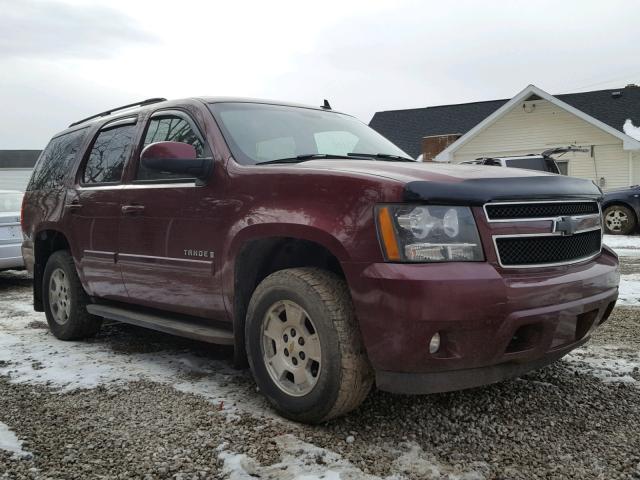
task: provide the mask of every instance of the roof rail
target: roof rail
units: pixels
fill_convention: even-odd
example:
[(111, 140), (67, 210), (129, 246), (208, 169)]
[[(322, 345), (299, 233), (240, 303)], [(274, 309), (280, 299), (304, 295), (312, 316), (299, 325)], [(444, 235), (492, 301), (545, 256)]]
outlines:
[(109, 115), (117, 111), (123, 110), (129, 108), (137, 106), (142, 106), (160, 102), (168, 100), (165, 98), (150, 98), (142, 101), (129, 104), (119, 107), (115, 108), (93, 115), (70, 124), (69, 128), (83, 123), (89, 120)]

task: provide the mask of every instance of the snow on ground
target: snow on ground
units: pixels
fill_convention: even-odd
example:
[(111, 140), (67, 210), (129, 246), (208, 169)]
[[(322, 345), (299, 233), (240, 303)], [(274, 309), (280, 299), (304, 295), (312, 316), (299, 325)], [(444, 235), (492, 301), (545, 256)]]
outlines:
[[(218, 447), (218, 458), (223, 461), (223, 475), (231, 480), (252, 480), (256, 478), (308, 480), (338, 480), (342, 479), (381, 480), (381, 477), (367, 474), (346, 460), (340, 454), (307, 443), (292, 435), (283, 435), (275, 439), (281, 453), (281, 461), (268, 466), (262, 466), (254, 459), (244, 454), (237, 454), (227, 451), (224, 444)], [(463, 473), (455, 472), (449, 467), (439, 463), (436, 459), (424, 452), (420, 446), (414, 443), (407, 442), (391, 448), (398, 455), (393, 464), (393, 471), (402, 472), (402, 476), (394, 473), (385, 480), (397, 480), (406, 476), (414, 478), (429, 478), (445, 480), (481, 480), (486, 478), (484, 471), (489, 468), (486, 463), (476, 462), (474, 469)]]
[(22, 441), (20, 441), (12, 430), (4, 423), (0, 422), (0, 450), (8, 451), (18, 457), (30, 457), (32, 454), (23, 450), (22, 447)]
[(604, 235), (603, 243), (611, 248), (620, 256), (640, 256), (640, 236), (634, 235), (635, 236), (615, 235)]
[(640, 306), (640, 274), (630, 274), (628, 275), (622, 275), (620, 280), (618, 305), (633, 306)]
[[(621, 275), (619, 291), (619, 296), (618, 305), (629, 306), (640, 306), (640, 274), (633, 273), (629, 274)], [(640, 236), (604, 235), (604, 244), (611, 248), (621, 257), (640, 257)]]
[(599, 378), (605, 382), (614, 382), (633, 383), (640, 386), (640, 382), (630, 374), (637, 373), (640, 369), (640, 352), (626, 348), (613, 345), (599, 346), (590, 345), (575, 350), (568, 355), (564, 360), (571, 363), (579, 370)]
[(236, 381), (247, 373), (238, 371), (221, 361), (195, 355), (188, 351), (164, 351), (152, 353), (138, 353), (126, 354), (115, 352), (109, 345), (99, 342), (65, 342), (55, 339), (46, 328), (34, 328), (32, 323), (45, 321), (44, 315), (34, 311), (28, 298), (18, 300), (2, 297), (0, 305), (0, 375), (7, 375), (11, 382), (44, 385), (65, 391), (94, 388), (100, 385), (119, 384), (140, 380), (169, 383), (178, 390), (202, 395), (218, 405), (222, 405), (228, 414), (233, 414), (237, 406), (271, 415), (269, 410), (260, 396), (247, 394), (247, 388)]

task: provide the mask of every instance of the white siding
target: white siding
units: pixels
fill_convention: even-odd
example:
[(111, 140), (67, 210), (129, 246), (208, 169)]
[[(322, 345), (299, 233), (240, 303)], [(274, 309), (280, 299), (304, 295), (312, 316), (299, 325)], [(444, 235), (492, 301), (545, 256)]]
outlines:
[(640, 152), (633, 152), (633, 165), (632, 170), (633, 168), (632, 179), (631, 184), (636, 185), (640, 185)]
[[(545, 100), (539, 100), (520, 103), (458, 149), (453, 155), (452, 161), (456, 163), (484, 156), (503, 156), (539, 153), (547, 149), (559, 146), (577, 145), (589, 149), (589, 153), (564, 154), (560, 160), (569, 160), (568, 174), (574, 176), (599, 181), (602, 176), (605, 180), (604, 190), (628, 186), (633, 183), (640, 183), (640, 153), (636, 152), (633, 168), (633, 175), (635, 182), (629, 177), (629, 152), (623, 149), (621, 140)], [(593, 158), (590, 153), (593, 145)]]
[(568, 175), (576, 177), (594, 180), (598, 178), (596, 174), (597, 170), (595, 159), (591, 154), (591, 147), (586, 147), (590, 150), (586, 153), (578, 152), (567, 153), (560, 158), (564, 159), (568, 159), (569, 164)]
[[(629, 152), (622, 149), (621, 145), (595, 145), (594, 150), (597, 171), (596, 182), (605, 190), (627, 187), (631, 185), (631, 180), (629, 176)], [(600, 177), (605, 179), (604, 186), (599, 182)]]

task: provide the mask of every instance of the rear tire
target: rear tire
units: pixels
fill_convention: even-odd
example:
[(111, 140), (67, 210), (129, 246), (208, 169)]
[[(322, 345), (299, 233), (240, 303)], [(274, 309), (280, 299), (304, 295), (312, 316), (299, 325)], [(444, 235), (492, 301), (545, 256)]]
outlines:
[(373, 384), (373, 373), (367, 358), (345, 281), (333, 273), (315, 268), (296, 268), (279, 271), (269, 276), (255, 290), (248, 308), (246, 327), (246, 348), (252, 373), (261, 391), (284, 417), (306, 423), (319, 423), (342, 415), (356, 408), (364, 401)]
[(605, 209), (603, 216), (604, 220), (605, 231), (607, 234), (618, 235), (628, 235), (634, 232), (637, 226), (637, 220), (633, 211), (627, 207), (622, 205), (611, 205)]
[(102, 318), (91, 315), (86, 311), (86, 306), (91, 303), (79, 280), (73, 259), (69, 252), (64, 249), (53, 253), (48, 259), (43, 276), (43, 301), (45, 313), (50, 330), (56, 338), (63, 340), (76, 340), (94, 336), (100, 329), (102, 322)]

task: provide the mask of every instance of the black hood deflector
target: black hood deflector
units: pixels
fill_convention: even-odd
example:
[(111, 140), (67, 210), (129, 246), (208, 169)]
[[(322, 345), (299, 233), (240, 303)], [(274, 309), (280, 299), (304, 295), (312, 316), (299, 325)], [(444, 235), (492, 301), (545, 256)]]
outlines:
[(406, 184), (404, 191), (404, 201), (419, 201), (433, 204), (450, 205), (482, 205), (491, 201), (530, 200), (595, 199), (601, 199), (603, 193), (592, 181), (564, 176), (541, 175), (540, 176), (490, 178), (477, 178), (454, 182), (414, 181)]

